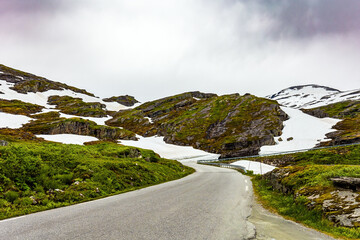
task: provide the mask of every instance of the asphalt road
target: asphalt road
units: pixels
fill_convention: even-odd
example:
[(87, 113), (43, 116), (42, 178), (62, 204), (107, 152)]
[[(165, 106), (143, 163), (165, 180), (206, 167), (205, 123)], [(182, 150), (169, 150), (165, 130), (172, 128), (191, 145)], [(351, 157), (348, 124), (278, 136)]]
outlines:
[(297, 240), (306, 240), (333, 239), (325, 235), (282, 218), (267, 211), (253, 201), (252, 188), (250, 179), (233, 170), (190, 163), (185, 164), (195, 168), (197, 172), (182, 179), (123, 194), (89, 202), (0, 221), (0, 239), (8, 240), (17, 239), (21, 240), (62, 239), (152, 239), (157, 240), (164, 239), (168, 240), (177, 239), (185, 240), (196, 239), (220, 239)]
[(182, 179), (123, 194), (94, 201), (42, 212), (16, 218), (0, 221), (0, 239), (10, 240), (15, 239), (107, 239), (167, 239), (249, 239), (255, 236), (254, 225), (247, 221), (251, 211), (252, 194), (251, 187), (251, 181), (246, 177), (233, 170), (187, 163), (197, 169), (197, 172)]

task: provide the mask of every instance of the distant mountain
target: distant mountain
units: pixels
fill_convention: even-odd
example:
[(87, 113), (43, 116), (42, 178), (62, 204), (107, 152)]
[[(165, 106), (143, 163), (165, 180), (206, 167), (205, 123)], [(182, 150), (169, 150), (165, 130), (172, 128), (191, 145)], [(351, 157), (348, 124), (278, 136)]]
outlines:
[(287, 107), (296, 108), (313, 108), (322, 106), (338, 102), (349, 100), (360, 100), (360, 89), (347, 91), (342, 91), (333, 88), (312, 84), (309, 85), (294, 86), (282, 90), (275, 94), (267, 96), (267, 98), (278, 101), (282, 105)]

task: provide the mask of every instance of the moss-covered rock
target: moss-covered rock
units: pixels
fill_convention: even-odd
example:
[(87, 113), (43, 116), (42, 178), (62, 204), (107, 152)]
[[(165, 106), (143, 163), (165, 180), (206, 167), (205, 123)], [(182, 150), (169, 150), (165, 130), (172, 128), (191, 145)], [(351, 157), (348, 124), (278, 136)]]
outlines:
[(150, 136), (157, 135), (164, 136), (164, 140), (168, 143), (190, 146), (210, 152), (216, 153), (220, 153), (222, 157), (238, 156), (256, 154), (259, 152), (260, 147), (264, 145), (275, 144), (273, 137), (281, 135), (283, 126), (282, 122), (288, 118), (275, 101), (259, 98), (249, 94), (242, 96), (236, 94), (220, 96), (198, 92), (189, 92), (145, 103), (131, 110), (120, 111), (114, 115), (113, 119), (107, 121), (107, 125), (123, 127), (144, 136)]
[(114, 96), (110, 98), (104, 98), (103, 101), (108, 102), (116, 102), (125, 106), (126, 106), (130, 107), (139, 102), (139, 101), (134, 98), (133, 96), (126, 95), (124, 96)]
[(50, 96), (48, 99), (48, 103), (51, 105), (56, 105), (56, 108), (60, 110), (64, 113), (73, 115), (91, 117), (106, 117), (107, 115), (105, 108), (106, 106), (103, 104), (96, 102), (85, 102), (80, 98), (75, 98), (68, 96)]
[(17, 114), (29, 116), (31, 114), (36, 113), (42, 111), (43, 107), (38, 105), (29, 103), (23, 102), (19, 100), (10, 100), (0, 99), (0, 111), (13, 114)]
[(39, 119), (28, 123), (23, 126), (22, 130), (36, 134), (72, 134), (92, 136), (96, 137), (102, 140), (110, 140), (114, 141), (119, 139), (132, 140), (137, 140), (135, 133), (131, 132), (131, 131), (114, 127), (105, 126), (101, 126), (92, 121), (79, 118), (72, 118), (68, 119), (64, 118), (54, 119), (41, 118)]
[(85, 94), (91, 96), (95, 96), (85, 90), (66, 85), (66, 84), (49, 80), (45, 78), (41, 77), (25, 72), (5, 66), (0, 63), (0, 71), (3, 73), (0, 73), (0, 79), (5, 80), (8, 82), (16, 84), (12, 89), (20, 93), (37, 92), (42, 92), (50, 90), (62, 90), (67, 89), (79, 93)]
[(333, 179), (345, 178), (358, 179), (360, 176), (360, 166), (353, 166), (339, 165), (335, 166), (315, 165), (307, 166), (295, 166), (276, 169), (268, 173), (263, 176), (273, 188), (275, 191), (279, 191), (285, 194), (289, 194), (293, 195), (295, 199), (302, 199), (302, 203), (306, 205), (310, 209), (316, 209), (321, 210), (324, 216), (337, 225), (345, 227), (356, 227), (360, 226), (360, 220), (359, 216), (360, 210), (360, 193), (356, 188), (352, 191), (347, 189), (334, 183)]

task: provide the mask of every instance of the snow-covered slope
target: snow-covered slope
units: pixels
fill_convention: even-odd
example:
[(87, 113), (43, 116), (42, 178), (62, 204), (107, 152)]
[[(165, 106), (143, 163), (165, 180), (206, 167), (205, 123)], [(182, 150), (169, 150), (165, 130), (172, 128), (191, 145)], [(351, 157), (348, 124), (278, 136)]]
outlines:
[(52, 110), (54, 106), (48, 104), (48, 97), (57, 95), (60, 96), (70, 96), (76, 98), (81, 98), (85, 102), (98, 102), (102, 104), (106, 105), (106, 109), (110, 111), (117, 111), (125, 109), (129, 109), (130, 108), (115, 102), (105, 102), (99, 98), (90, 96), (85, 94), (75, 92), (67, 89), (61, 90), (50, 90), (43, 92), (35, 92), (37, 93), (30, 92), (23, 94), (11, 89), (16, 84), (10, 83), (0, 78), (0, 93), (1, 91), (0, 97), (1, 99), (12, 100), (16, 99), (25, 102), (39, 105)]
[(280, 137), (275, 138), (276, 145), (265, 146), (261, 147), (260, 154), (270, 154), (280, 152), (297, 150), (306, 149), (314, 147), (321, 141), (326, 141), (325, 134), (333, 131), (332, 126), (339, 122), (339, 119), (327, 118), (317, 118), (304, 113), (301, 110), (284, 107), (281, 107), (282, 110), (287, 113), (290, 118), (284, 122), (284, 126), (283, 133)]
[(314, 85), (303, 85), (301, 86), (296, 86), (284, 89), (277, 93), (266, 97), (271, 99), (276, 100), (282, 105), (287, 107), (296, 108), (312, 108), (343, 101), (348, 100), (360, 100), (360, 89), (348, 91), (342, 91), (324, 86)]
[(145, 137), (137, 136), (140, 139), (137, 141), (125, 140), (121, 140), (121, 144), (129, 146), (137, 147), (146, 149), (150, 149), (154, 151), (164, 158), (173, 159), (181, 161), (193, 161), (211, 159), (217, 159), (221, 154), (214, 154), (199, 150), (189, 146), (181, 146), (170, 144), (168, 144), (163, 141), (163, 137), (156, 137), (158, 136), (143, 138)]

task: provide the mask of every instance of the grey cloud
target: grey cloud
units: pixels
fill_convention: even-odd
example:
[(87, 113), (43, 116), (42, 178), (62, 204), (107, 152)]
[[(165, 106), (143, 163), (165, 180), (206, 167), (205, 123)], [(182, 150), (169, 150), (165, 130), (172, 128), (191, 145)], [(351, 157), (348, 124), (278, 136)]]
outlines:
[(356, 0), (302, 0), (298, 1), (290, 0), (238, 0), (251, 9), (261, 13), (275, 20), (277, 24), (268, 32), (269, 35), (276, 38), (284, 38), (288, 37), (295, 38), (308, 38), (323, 34), (347, 34), (347, 33), (360, 30), (360, 1)]

